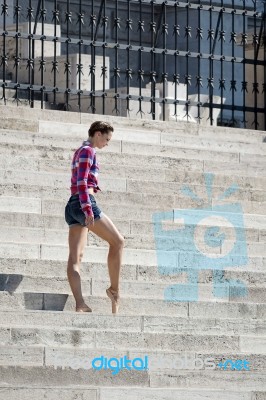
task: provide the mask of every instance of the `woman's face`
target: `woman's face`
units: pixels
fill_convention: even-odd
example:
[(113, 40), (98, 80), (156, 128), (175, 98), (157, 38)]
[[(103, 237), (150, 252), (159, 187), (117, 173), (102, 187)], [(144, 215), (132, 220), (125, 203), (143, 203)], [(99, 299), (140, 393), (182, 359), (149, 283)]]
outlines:
[(108, 133), (104, 133), (98, 132), (94, 133), (97, 135), (97, 139), (96, 146), (97, 147), (100, 149), (106, 146), (108, 146), (108, 144), (112, 137), (112, 133), (110, 130)]

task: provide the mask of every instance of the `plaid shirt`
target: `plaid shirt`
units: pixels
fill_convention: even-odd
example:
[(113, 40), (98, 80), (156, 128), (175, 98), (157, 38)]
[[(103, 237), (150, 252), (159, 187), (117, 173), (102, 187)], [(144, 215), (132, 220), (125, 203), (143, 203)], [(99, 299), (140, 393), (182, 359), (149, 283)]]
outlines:
[(99, 166), (96, 157), (96, 152), (89, 141), (84, 141), (81, 147), (76, 150), (73, 157), (71, 167), (72, 172), (71, 181), (71, 187), (70, 187), (72, 195), (78, 193), (81, 206), (82, 210), (86, 217), (92, 215), (93, 215), (88, 189), (89, 187), (93, 187), (95, 192), (101, 190), (98, 185), (98, 180), (97, 178), (99, 170)]

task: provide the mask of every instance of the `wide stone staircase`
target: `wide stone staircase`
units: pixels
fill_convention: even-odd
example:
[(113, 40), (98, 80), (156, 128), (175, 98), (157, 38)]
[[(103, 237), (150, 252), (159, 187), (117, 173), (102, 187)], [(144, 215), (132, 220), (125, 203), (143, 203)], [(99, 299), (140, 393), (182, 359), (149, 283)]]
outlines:
[[(209, 400), (225, 398), (231, 400), (266, 400), (266, 153), (265, 132), (213, 127), (184, 123), (137, 120), (67, 112), (0, 106), (0, 187), (0, 239), (0, 400), (28, 399), (69, 400), (114, 400), (124, 398), (128, 400)], [(83, 290), (87, 302), (93, 310), (91, 314), (74, 313), (74, 304), (66, 274), (68, 251), (68, 228), (64, 220), (64, 207), (70, 195), (70, 165), (73, 152), (86, 138), (89, 125), (98, 118), (112, 122), (116, 130), (108, 147), (97, 151), (100, 168), (99, 184), (102, 190), (96, 194), (99, 206), (114, 222), (126, 239), (121, 276), (121, 304), (119, 315), (111, 315), (111, 304), (105, 293), (109, 283), (106, 261), (108, 250), (106, 243), (89, 233), (81, 269)], [(107, 359), (127, 357), (130, 361), (140, 358), (133, 369), (92, 368), (92, 360), (102, 356)], [(147, 369), (137, 368), (145, 358)]]

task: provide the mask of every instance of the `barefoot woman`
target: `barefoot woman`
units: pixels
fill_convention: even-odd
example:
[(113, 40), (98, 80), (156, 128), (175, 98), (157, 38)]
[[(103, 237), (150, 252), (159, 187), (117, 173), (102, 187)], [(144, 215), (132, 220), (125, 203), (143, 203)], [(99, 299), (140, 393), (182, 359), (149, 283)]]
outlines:
[(81, 289), (80, 270), (80, 266), (87, 238), (88, 229), (90, 230), (101, 238), (109, 243), (108, 266), (111, 286), (105, 291), (112, 302), (112, 313), (118, 312), (119, 292), (119, 277), (124, 243), (124, 239), (107, 215), (103, 214), (97, 205), (93, 194), (100, 190), (98, 183), (97, 177), (99, 169), (96, 157), (96, 152), (95, 147), (101, 149), (106, 146), (112, 137), (113, 127), (107, 123), (100, 121), (96, 121), (90, 126), (88, 139), (75, 151), (72, 162), (71, 192), (71, 196), (65, 208), (65, 219), (69, 226), (69, 254), (67, 272), (69, 283), (76, 302), (76, 311), (83, 312), (88, 312), (92, 311), (84, 301)]

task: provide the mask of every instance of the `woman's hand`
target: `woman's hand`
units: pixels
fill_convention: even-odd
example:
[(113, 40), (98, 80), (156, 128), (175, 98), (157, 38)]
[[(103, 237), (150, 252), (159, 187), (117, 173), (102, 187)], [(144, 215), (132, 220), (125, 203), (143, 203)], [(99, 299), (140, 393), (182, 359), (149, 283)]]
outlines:
[(93, 227), (94, 223), (94, 215), (92, 215), (87, 217), (86, 216), (85, 223), (88, 228), (91, 224)]

